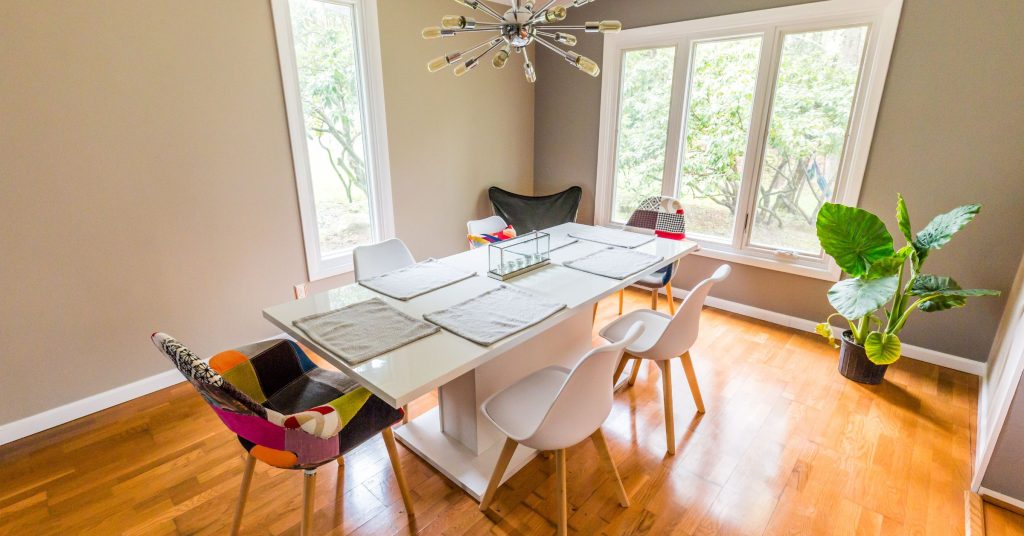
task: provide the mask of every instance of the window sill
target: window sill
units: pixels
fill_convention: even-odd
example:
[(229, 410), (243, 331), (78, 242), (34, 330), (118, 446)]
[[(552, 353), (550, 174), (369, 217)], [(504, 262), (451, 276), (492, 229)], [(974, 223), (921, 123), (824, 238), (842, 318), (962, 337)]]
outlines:
[(803, 264), (720, 249), (716, 249), (714, 244), (694, 240), (702, 246), (694, 254), (699, 256), (741, 264), (810, 278), (834, 282), (839, 281), (841, 273), (838, 268), (830, 261), (826, 264), (816, 266), (808, 264)]
[(308, 273), (309, 281), (313, 282), (338, 276), (347, 275), (354, 271), (352, 252), (350, 251), (338, 255), (324, 259), (309, 259)]

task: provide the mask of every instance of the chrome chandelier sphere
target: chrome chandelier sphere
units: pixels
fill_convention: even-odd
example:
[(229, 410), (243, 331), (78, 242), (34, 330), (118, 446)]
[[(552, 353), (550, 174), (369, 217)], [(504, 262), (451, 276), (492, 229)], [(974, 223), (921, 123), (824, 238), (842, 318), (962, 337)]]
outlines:
[[(596, 62), (571, 50), (563, 50), (554, 43), (559, 43), (571, 48), (577, 44), (577, 37), (569, 32), (578, 31), (589, 33), (615, 33), (623, 28), (619, 21), (595, 21), (576, 26), (554, 25), (567, 17), (568, 7), (554, 5), (558, 0), (548, 0), (540, 9), (535, 9), (534, 1), (529, 0), (521, 4), (519, 0), (513, 0), (512, 8), (502, 15), (480, 0), (454, 0), (459, 4), (481, 12), (495, 20), (486, 22), (479, 22), (472, 18), (455, 15), (444, 16), (441, 27), (427, 27), (421, 34), (426, 39), (448, 38), (462, 33), (479, 32), (490, 32), (498, 35), (467, 49), (454, 52), (430, 61), (427, 65), (429, 72), (437, 72), (453, 64), (460, 63), (454, 69), (455, 76), (462, 76), (479, 65), (484, 57), (494, 52), (491, 62), (494, 68), (501, 69), (506, 66), (512, 54), (522, 54), (525, 77), (532, 83), (536, 81), (536, 72), (525, 48), (534, 42), (550, 50), (583, 72), (595, 77), (599, 76), (600, 68)], [(573, 0), (569, 7), (579, 7), (595, 0)], [(483, 52), (462, 62), (466, 58), (482, 48)]]

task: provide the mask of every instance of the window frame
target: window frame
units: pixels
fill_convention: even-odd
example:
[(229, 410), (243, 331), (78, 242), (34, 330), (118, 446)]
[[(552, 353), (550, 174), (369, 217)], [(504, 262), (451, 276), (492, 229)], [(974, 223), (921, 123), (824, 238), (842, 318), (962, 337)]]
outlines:
[[(359, 73), (360, 111), (365, 130), (364, 143), (368, 181), (372, 243), (395, 237), (393, 206), (379, 27), (376, 2), (372, 0), (315, 0), (323, 3), (352, 7), (355, 21), (356, 57)], [(270, 0), (274, 23), (296, 185), (309, 281), (314, 281), (348, 273), (353, 270), (352, 249), (331, 255), (324, 255), (321, 248), (306, 133), (306, 128), (299, 83), (289, 0)]]
[(762, 167), (784, 38), (786, 34), (835, 29), (854, 26), (867, 26), (862, 63), (838, 173), (834, 202), (857, 205), (900, 17), (903, 0), (829, 0), (820, 2), (637, 28), (605, 36), (597, 179), (595, 195), (595, 224), (606, 226), (622, 225), (613, 221), (619, 121), (621, 116), (622, 58), (628, 51), (675, 46), (676, 52), (662, 190), (663, 195), (677, 198), (685, 140), (685, 125), (690, 95), (690, 68), (695, 43), (745, 36), (761, 36), (761, 51), (736, 220), (731, 239), (725, 243), (690, 237), (702, 245), (698, 255), (836, 282), (842, 271), (828, 255), (817, 256), (794, 254), (751, 244), (752, 224), (756, 201), (755, 188)]

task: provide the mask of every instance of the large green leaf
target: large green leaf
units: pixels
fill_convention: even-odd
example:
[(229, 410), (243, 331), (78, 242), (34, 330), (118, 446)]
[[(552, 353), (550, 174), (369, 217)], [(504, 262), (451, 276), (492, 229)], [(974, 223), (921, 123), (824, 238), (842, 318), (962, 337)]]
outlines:
[(899, 285), (898, 277), (893, 276), (876, 279), (851, 278), (838, 282), (828, 291), (828, 300), (839, 313), (849, 320), (856, 320), (883, 307), (893, 296)]
[(922, 263), (931, 249), (940, 249), (951, 240), (952, 236), (973, 220), (981, 210), (981, 204), (971, 204), (958, 207), (949, 212), (935, 217), (913, 240), (913, 244)]
[(897, 220), (900, 231), (906, 239), (908, 243), (912, 243), (913, 239), (908, 210), (904, 199), (901, 194), (898, 194), (897, 211)]
[(968, 297), (983, 296), (993, 296), (1000, 295), (999, 291), (983, 289), (962, 289), (958, 283), (951, 278), (926, 274), (920, 274), (911, 283), (908, 294), (919, 296), (938, 295), (918, 304), (919, 309), (928, 312), (941, 311), (965, 306)]
[(888, 365), (897, 361), (901, 355), (901, 343), (898, 336), (875, 331), (869, 334), (866, 339), (864, 346), (869, 360), (878, 365)]
[(879, 260), (872, 263), (867, 273), (862, 277), (866, 279), (877, 279), (897, 275), (900, 268), (905, 263), (905, 257), (900, 254), (898, 254), (891, 257), (887, 257)]
[(833, 258), (842, 270), (854, 277), (858, 277), (867, 273), (872, 263), (894, 255), (893, 239), (881, 219), (867, 211), (853, 207), (830, 203), (825, 203), (819, 212), (816, 223), (817, 235), (824, 251)]

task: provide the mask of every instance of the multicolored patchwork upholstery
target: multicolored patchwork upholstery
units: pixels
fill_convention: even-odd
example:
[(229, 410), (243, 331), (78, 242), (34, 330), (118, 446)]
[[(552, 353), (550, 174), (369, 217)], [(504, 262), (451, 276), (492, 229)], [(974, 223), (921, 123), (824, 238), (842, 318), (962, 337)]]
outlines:
[(504, 229), (496, 233), (490, 234), (469, 234), (468, 239), (472, 247), (478, 247), (514, 238), (518, 235), (511, 224)]
[(343, 373), (317, 367), (296, 343), (286, 340), (273, 340), (256, 343), (216, 354), (207, 364), (174, 338), (162, 333), (152, 335), (153, 343), (168, 357), (205, 399), (229, 429), (238, 435), (243, 446), (257, 458), (271, 465), (285, 468), (310, 469), (331, 461), (401, 420), (404, 412), (390, 406)]
[[(685, 240), (685, 218), (682, 204), (679, 200), (669, 197), (654, 196), (644, 200), (631, 216), (626, 225), (631, 227), (654, 230), (656, 235), (663, 238), (678, 240)], [(636, 282), (635, 285), (651, 288), (659, 288), (666, 285), (672, 280), (673, 272), (673, 265), (670, 265)]]
[(682, 203), (675, 198), (656, 196), (645, 199), (630, 217), (627, 226), (654, 230), (658, 237), (680, 240), (685, 239), (685, 217)]

